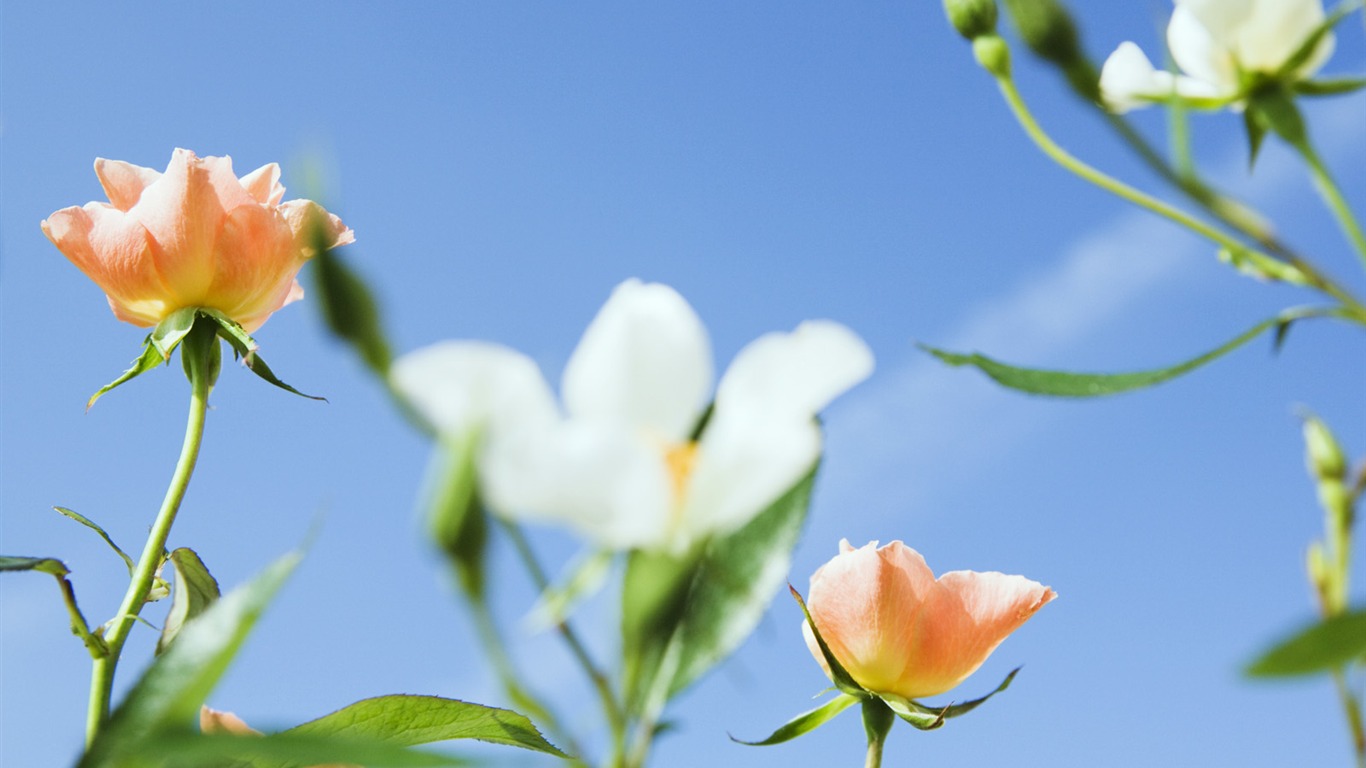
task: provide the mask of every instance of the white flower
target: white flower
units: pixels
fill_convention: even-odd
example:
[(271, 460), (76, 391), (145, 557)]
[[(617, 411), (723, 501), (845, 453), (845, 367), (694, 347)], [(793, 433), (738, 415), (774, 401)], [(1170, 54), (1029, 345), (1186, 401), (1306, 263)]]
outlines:
[[(1122, 112), (1176, 95), (1198, 106), (1221, 106), (1239, 101), (1246, 87), (1248, 75), (1276, 75), (1326, 19), (1321, 0), (1178, 0), (1167, 30), (1167, 40), (1171, 55), (1184, 74), (1175, 75), (1156, 70), (1146, 55), (1132, 42), (1122, 43), (1103, 65), (1100, 82), (1103, 100), (1112, 111)], [(1329, 32), (1320, 39), (1310, 56), (1290, 75), (1297, 80), (1313, 76), (1330, 56), (1334, 46), (1334, 36)]]
[(821, 451), (821, 431), (814, 418), (831, 400), (872, 373), (873, 359), (867, 345), (847, 328), (829, 321), (808, 321), (789, 333), (768, 333), (742, 349), (720, 382), (704, 429), (693, 439), (711, 399), (713, 369), (707, 333), (690, 305), (670, 287), (630, 280), (620, 284), (589, 326), (565, 368), (562, 384), (562, 415), (530, 360), (506, 347), (450, 341), (401, 358), (394, 367), (393, 382), (445, 435), (462, 435), (475, 428), (483, 434), (477, 461), (483, 495), (493, 510), (513, 518), (566, 523), (604, 547), (682, 550), (704, 537), (737, 529), (762, 511), (812, 468)]

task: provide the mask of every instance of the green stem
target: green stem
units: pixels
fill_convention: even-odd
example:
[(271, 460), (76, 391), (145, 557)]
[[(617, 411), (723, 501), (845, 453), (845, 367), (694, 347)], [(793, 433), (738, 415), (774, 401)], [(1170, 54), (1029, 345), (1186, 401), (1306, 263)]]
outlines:
[(1212, 226), (1168, 204), (1113, 178), (1076, 158), (1058, 145), (1044, 132), (1032, 115), (1010, 76), (996, 75), (998, 86), (1019, 123), (1034, 143), (1047, 155), (1061, 166), (1080, 177), (1122, 198), (1185, 227), (1231, 251), (1244, 251), (1247, 246)]
[[(572, 654), (591, 681), (598, 695), (612, 735), (612, 758), (608, 765), (619, 766), (623, 760), (626, 732), (626, 723), (622, 708), (618, 703), (608, 679), (593, 660), (587, 649), (566, 619), (557, 623), (555, 629), (569, 648)], [(550, 586), (550, 581), (520, 527), (514, 523), (499, 518), (500, 524), (513, 543), (515, 549), (529, 572), (538, 591), (544, 593)]]
[(1334, 680), (1349, 728), (1351, 735), (1357, 768), (1366, 768), (1366, 727), (1363, 723), (1363, 717), (1360, 703), (1354, 695), (1350, 687), (1344, 670), (1338, 669), (1333, 672)]
[(219, 353), (217, 337), (210, 323), (197, 324), (180, 347), (191, 385), (191, 397), (186, 430), (180, 454), (171, 480), (117, 614), (110, 622), (104, 638), (109, 653), (93, 663), (86, 732), (87, 747), (92, 743), (108, 717), (115, 673), (123, 646), (144, 605), (156, 574), (163, 561), (166, 542), (196, 465), (203, 434), (208, 398), (217, 369), (216, 361), (209, 358)]
[(862, 707), (863, 720), (867, 739), (867, 750), (864, 768), (880, 768), (886, 738), (895, 720), (895, 716), (891, 709), (880, 699), (873, 697), (864, 700)]
[(1364, 265), (1366, 265), (1366, 235), (1351, 209), (1332, 175), (1315, 150), (1305, 141), (1298, 148), (1309, 167), (1317, 189), (1337, 219), (1340, 226), (1358, 254)]
[(98, 660), (108, 653), (107, 646), (101, 638), (90, 631), (89, 626), (78, 606), (73, 586), (65, 576), (55, 575), (62, 593), (64, 602), (69, 614), (72, 630), (82, 641), (94, 660)]

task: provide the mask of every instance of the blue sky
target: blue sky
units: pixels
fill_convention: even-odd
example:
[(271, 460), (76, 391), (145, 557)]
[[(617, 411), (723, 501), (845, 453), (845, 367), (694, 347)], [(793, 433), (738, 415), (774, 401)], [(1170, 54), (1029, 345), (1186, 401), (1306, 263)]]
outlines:
[[(1088, 404), (1004, 394), (966, 371), (941, 368), (913, 347), (917, 340), (1043, 365), (1107, 370), (1155, 366), (1197, 354), (1304, 296), (1231, 275), (1208, 246), (1064, 174), (1029, 146), (935, 3), (293, 3), (248, 2), (203, 9), (7, 3), (0, 12), (0, 163), (0, 550), (65, 559), (91, 621), (108, 619), (123, 591), (122, 566), (95, 537), (48, 510), (57, 503), (97, 519), (129, 550), (141, 541), (179, 449), (187, 388), (176, 367), (146, 375), (83, 413), (85, 399), (135, 357), (143, 332), (113, 319), (99, 291), (44, 239), (37, 223), (55, 209), (102, 197), (90, 164), (98, 155), (163, 168), (175, 146), (232, 157), (239, 173), (278, 160), (291, 196), (304, 193), (307, 166), (321, 166), (327, 205), (357, 232), (349, 260), (372, 280), (399, 350), (451, 337), (498, 340), (532, 354), (553, 380), (611, 287), (630, 276), (670, 283), (692, 302), (711, 331), (719, 366), (755, 335), (819, 316), (849, 324), (874, 347), (879, 371), (826, 412), (828, 457), (791, 579), (800, 588), (843, 538), (907, 541), (936, 568), (1018, 572), (1055, 587), (1061, 597), (1006, 642), (961, 692), (987, 692), (1013, 666), (1026, 666), (1009, 693), (935, 734), (897, 729), (888, 747), (889, 765), (1346, 765), (1346, 735), (1327, 683), (1251, 684), (1237, 670), (1258, 649), (1312, 613), (1301, 560), (1321, 521), (1302, 464), (1296, 404), (1317, 410), (1358, 454), (1366, 448), (1361, 332), (1320, 323), (1297, 328), (1279, 357), (1258, 341), (1205, 371), (1156, 390)], [(256, 336), (279, 375), (330, 403), (294, 399), (230, 368), (215, 391), (203, 456), (171, 545), (195, 548), (225, 586), (240, 583), (324, 522), (307, 560), (210, 702), (264, 727), (293, 725), (365, 696), (409, 691), (505, 705), (414, 512), (429, 447), (405, 426), (350, 355), (327, 338), (308, 300), (279, 312)], [(801, 643), (795, 606), (778, 599), (751, 641), (672, 710), (682, 729), (660, 743), (656, 765), (843, 765), (862, 754), (862, 729), (854, 712), (794, 744), (752, 751), (725, 736), (757, 737), (808, 706), (827, 683)], [(33, 766), (70, 763), (79, 745), (89, 665), (47, 577), (8, 575), (0, 583), (0, 765)], [(1366, 281), (1292, 158), (1273, 145), (1249, 179), (1235, 115), (1196, 117), (1196, 154), (1215, 177), (1270, 211), (1286, 236), (1360, 291)], [(1021, 52), (1020, 86), (1058, 140), (1101, 167), (1158, 188), (1093, 115)], [(1315, 131), (1359, 211), (1366, 208), (1365, 97), (1312, 104)], [(1081, 18), (1093, 56), (1129, 38), (1156, 52), (1166, 3), (1093, 4)], [(551, 637), (513, 632), (536, 681), (564, 709), (588, 713), (589, 690)], [(496, 552), (499, 613), (515, 631), (534, 598), (507, 551)], [(613, 651), (611, 594), (585, 607), (580, 623), (602, 657)], [(1361, 25), (1345, 25), (1329, 72), (1366, 71)], [(547, 528), (534, 537), (547, 563), (562, 564), (578, 551), (569, 536)], [(152, 630), (135, 632), (121, 679), (126, 683), (155, 640)], [(1160, 116), (1141, 114), (1140, 127), (1161, 138)], [(485, 752), (536, 766), (539, 758)]]

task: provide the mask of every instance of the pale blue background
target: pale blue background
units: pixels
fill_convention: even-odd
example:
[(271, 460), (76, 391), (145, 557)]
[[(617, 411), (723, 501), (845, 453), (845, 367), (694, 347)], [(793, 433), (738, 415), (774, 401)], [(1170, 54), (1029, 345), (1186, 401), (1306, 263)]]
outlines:
[[(753, 336), (830, 316), (861, 332), (878, 354), (878, 373), (827, 411), (828, 457), (791, 579), (801, 588), (840, 540), (905, 539), (936, 567), (1020, 572), (1055, 587), (1062, 596), (1001, 647), (960, 695), (989, 691), (1010, 667), (1026, 665), (1014, 688), (976, 714), (933, 734), (896, 730), (887, 765), (1138, 766), (1347, 765), (1346, 733), (1328, 683), (1251, 684), (1237, 670), (1262, 647), (1313, 613), (1301, 560), (1321, 521), (1302, 462), (1295, 405), (1317, 409), (1359, 454), (1366, 446), (1362, 333), (1320, 322), (1296, 328), (1278, 358), (1263, 339), (1205, 371), (1157, 390), (1088, 404), (1003, 394), (969, 371), (940, 368), (912, 346), (916, 339), (1043, 365), (1109, 369), (1155, 366), (1196, 354), (1306, 295), (1233, 276), (1209, 247), (1062, 173), (1029, 146), (935, 2), (249, 3), (220, 4), (9, 2), (3, 6), (3, 208), (0, 525), (4, 553), (63, 557), (91, 621), (106, 620), (122, 594), (123, 568), (95, 537), (47, 509), (61, 503), (102, 522), (125, 548), (136, 548), (160, 499), (180, 442), (187, 388), (177, 366), (148, 375), (82, 412), (87, 395), (126, 367), (144, 333), (112, 318), (100, 293), (43, 238), (37, 223), (55, 209), (103, 197), (90, 165), (97, 155), (163, 169), (174, 146), (233, 158), (239, 174), (276, 160), (298, 194), (308, 158), (326, 158), (327, 204), (357, 232), (348, 259), (372, 279), (399, 350), (454, 336), (499, 340), (529, 352), (555, 378), (585, 325), (616, 283), (631, 275), (676, 285), (710, 326), (720, 365)], [(171, 544), (196, 548), (225, 586), (238, 584), (325, 522), (308, 558), (210, 701), (262, 727), (293, 725), (366, 695), (411, 691), (505, 704), (414, 513), (429, 446), (405, 426), (347, 350), (329, 341), (308, 301), (280, 312), (257, 334), (266, 358), (285, 379), (331, 403), (295, 399), (229, 367), (215, 392), (202, 461)], [(755, 739), (800, 710), (827, 684), (798, 637), (799, 612), (782, 598), (741, 652), (676, 704), (679, 731), (661, 741), (655, 765), (857, 765), (863, 733), (854, 711), (795, 744), (756, 750), (729, 743), (726, 732)], [(79, 746), (89, 667), (47, 576), (19, 574), (0, 579), (0, 763), (9, 768), (70, 764)], [(1249, 188), (1290, 237), (1361, 291), (1366, 281), (1294, 161), (1273, 144), (1249, 181), (1236, 115), (1197, 117), (1198, 157), (1231, 187)], [(1019, 54), (1021, 86), (1058, 139), (1104, 168), (1158, 186), (1053, 76)], [(1313, 104), (1314, 129), (1358, 209), (1366, 210), (1366, 98)], [(1086, 4), (1087, 46), (1096, 57), (1131, 37), (1155, 55), (1167, 4)], [(518, 640), (540, 686), (587, 728), (596, 725), (587, 686), (551, 637)], [(496, 552), (500, 613), (514, 632), (533, 598), (509, 552)], [(578, 622), (603, 658), (615, 644), (610, 598), (603, 597)], [(1366, 71), (1360, 18), (1345, 25), (1331, 72)], [(577, 551), (569, 536), (546, 529), (535, 543), (557, 565)], [(149, 653), (154, 631), (137, 630), (120, 680), (126, 684)], [(527, 766), (550, 762), (510, 751), (479, 751)], [(1145, 114), (1142, 127), (1161, 138), (1161, 117)]]

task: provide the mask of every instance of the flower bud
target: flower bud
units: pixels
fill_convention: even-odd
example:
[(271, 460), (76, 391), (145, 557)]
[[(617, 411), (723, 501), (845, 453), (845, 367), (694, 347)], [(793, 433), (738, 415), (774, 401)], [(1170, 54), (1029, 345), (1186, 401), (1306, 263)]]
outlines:
[(995, 33), (998, 15), (995, 0), (944, 0), (944, 8), (949, 21), (962, 36), (971, 41), (985, 35), (991, 35)]
[(1005, 0), (1006, 7), (1024, 43), (1035, 53), (1042, 58), (1064, 67), (1072, 66), (1085, 58), (1080, 46), (1076, 26), (1067, 10), (1056, 0)]
[(994, 76), (1000, 78), (1009, 77), (1011, 72), (1010, 48), (1004, 39), (994, 34), (980, 36), (973, 40), (973, 50), (979, 64)]
[(1328, 427), (1316, 416), (1310, 415), (1305, 418), (1303, 429), (1306, 448), (1306, 463), (1311, 475), (1322, 481), (1327, 480), (1342, 481), (1346, 476), (1347, 469), (1346, 460), (1341, 447)]

